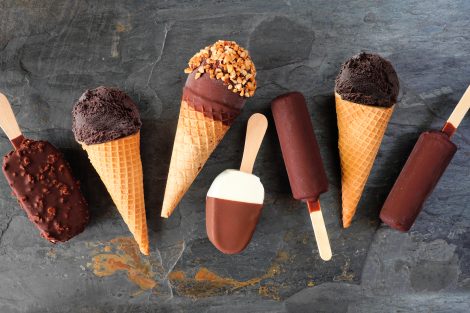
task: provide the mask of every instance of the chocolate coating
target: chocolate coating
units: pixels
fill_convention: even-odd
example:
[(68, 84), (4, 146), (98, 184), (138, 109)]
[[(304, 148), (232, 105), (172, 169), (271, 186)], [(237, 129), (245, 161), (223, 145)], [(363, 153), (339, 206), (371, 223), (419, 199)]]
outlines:
[(328, 181), (321, 157), (319, 148), (304, 96), (298, 92), (292, 92), (279, 96), (272, 101), (271, 107), (278, 135), (285, 164), (294, 198), (298, 200), (306, 200), (317, 201), (320, 195), (328, 190)]
[(206, 200), (206, 228), (209, 239), (217, 249), (226, 254), (235, 254), (244, 250), (249, 243), (252, 237), (259, 219), (263, 205), (261, 204), (250, 203), (207, 197)]
[(53, 243), (66, 241), (83, 231), (89, 220), (89, 211), (86, 201), (82, 195), (78, 181), (73, 178), (70, 167), (61, 154), (56, 148), (46, 141), (36, 141), (24, 139), (16, 151), (12, 151), (3, 158), (3, 172), (19, 203), (26, 213), (28, 217), (36, 226), (40, 230), (41, 236)]
[(15, 149), (19, 149), (21, 146), (21, 145), (26, 138), (22, 135), (19, 136), (11, 140), (11, 142), (13, 145)]
[(195, 79), (196, 70), (188, 76), (183, 92), (182, 100), (187, 102), (192, 107), (196, 110), (203, 113), (208, 117), (223, 122), (228, 125), (231, 125), (236, 117), (238, 116), (246, 101), (246, 97), (242, 97), (238, 94), (231, 91), (225, 86), (221, 80), (211, 79), (208, 74), (204, 74), (197, 79)]
[(137, 106), (128, 95), (116, 88), (104, 87), (102, 86), (95, 89), (87, 90), (79, 99), (75, 105), (72, 112), (73, 119), (72, 128), (77, 141), (89, 145), (102, 143), (125, 137), (137, 133), (140, 129), (142, 124)]
[(422, 133), (419, 138), (382, 208), (380, 215), (381, 220), (393, 228), (403, 231), (408, 231), (411, 227), (421, 210), (425, 201), (430, 195), (452, 159), (457, 149), (456, 145), (450, 141), (449, 137), (445, 133), (434, 131)]
[(399, 91), (399, 82), (397, 74), (391, 63), (380, 56), (376, 54), (372, 54), (363, 52), (352, 57), (344, 63), (336, 79), (335, 86), (335, 91), (345, 100), (360, 104), (384, 107), (390, 107), (396, 103)]

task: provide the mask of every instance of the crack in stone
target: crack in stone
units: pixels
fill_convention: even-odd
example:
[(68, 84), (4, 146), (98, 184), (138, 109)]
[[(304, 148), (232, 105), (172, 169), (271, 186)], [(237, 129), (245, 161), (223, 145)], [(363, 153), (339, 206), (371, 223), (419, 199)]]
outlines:
[(6, 224), (6, 226), (2, 231), (0, 235), (0, 247), (2, 247), (3, 243), (3, 238), (5, 234), (9, 228), (13, 220), (16, 216), (18, 216), (19, 215), (14, 215), (10, 217)]
[[(139, 91), (136, 91), (136, 85), (135, 81), (131, 86), (131, 87), (134, 92), (138, 94), (138, 99), (140, 103), (141, 99), (141, 91), (147, 90), (148, 92), (152, 93), (158, 102), (162, 103), (161, 99), (157, 93), (154, 89), (150, 87), (150, 82), (153, 76), (155, 69), (160, 62), (163, 56), (167, 41), (168, 34), (173, 26), (173, 23), (165, 23), (163, 41), (158, 55), (154, 61), (147, 64), (130, 75), (131, 76), (135, 74), (139, 74), (145, 71), (150, 68), (149, 72), (146, 78), (142, 78), (145, 79), (145, 83), (142, 84), (143, 88)], [(125, 84), (129, 86), (130, 82), (128, 79)], [(160, 104), (160, 110), (162, 107)]]
[(157, 64), (161, 61), (164, 51), (166, 44), (168, 34), (171, 29), (173, 24), (171, 23), (169, 24), (165, 24), (164, 35), (163, 41), (161, 47), (159, 55), (153, 63), (151, 63), (151, 67), (147, 80), (146, 87), (149, 87), (150, 81), (152, 77)]
[(185, 251), (186, 245), (185, 241), (182, 241), (180, 252), (173, 264), (171, 265), (165, 275), (165, 278), (167, 278), (169, 273), (174, 269), (176, 265), (183, 255), (184, 251)]
[(8, 39), (0, 49), (0, 52), (2, 52), (6, 49), (8, 45), (11, 40), (12, 39)]
[(31, 76), (31, 74), (32, 74), (30, 70), (28, 70), (24, 63), (22, 59), (20, 57), (19, 62), (19, 66), (22, 72), (24, 73), (25, 77), (27, 76)]
[(164, 276), (164, 280), (166, 283), (166, 284), (168, 287), (170, 295), (169, 298), (170, 299), (174, 297), (174, 293), (173, 290), (174, 286), (173, 286), (168, 278), (169, 274), (172, 272), (176, 265), (183, 255), (184, 251), (185, 251), (186, 245), (185, 241), (182, 241), (180, 252), (176, 259), (170, 267), (169, 267)]

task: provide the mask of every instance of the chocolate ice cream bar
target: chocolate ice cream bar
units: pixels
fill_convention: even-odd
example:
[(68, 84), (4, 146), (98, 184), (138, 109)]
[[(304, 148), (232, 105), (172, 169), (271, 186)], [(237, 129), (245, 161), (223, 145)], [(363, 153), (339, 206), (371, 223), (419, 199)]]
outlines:
[(58, 150), (47, 141), (36, 141), (24, 138), (19, 130), (6, 98), (0, 94), (0, 125), (7, 134), (15, 148), (3, 158), (2, 170), (19, 203), (26, 213), (28, 217), (36, 226), (40, 230), (41, 236), (53, 243), (66, 241), (83, 231), (89, 220), (89, 213), (87, 204), (81, 193), (79, 183), (73, 176), (70, 167)]
[(381, 220), (393, 228), (403, 231), (408, 231), (411, 227), (420, 212), (425, 201), (432, 192), (457, 150), (456, 146), (445, 133), (436, 131), (422, 133), (417, 142), (387, 199), (380, 214)]
[(328, 181), (321, 157), (319, 147), (314, 132), (312, 124), (305, 100), (302, 94), (297, 92), (293, 92), (277, 97), (272, 103), (272, 110), (284, 160), (286, 167), (294, 199), (307, 201), (308, 200), (317, 201), (320, 195), (328, 190)]
[(12, 151), (3, 158), (3, 171), (6, 178), (21, 206), (26, 212), (29, 218), (41, 232), (41, 236), (54, 243), (60, 241), (64, 242), (82, 232), (88, 222), (89, 216), (87, 204), (81, 193), (79, 184), (73, 177), (69, 166), (57, 149), (46, 141), (36, 141), (24, 139), (16, 151)]
[(401, 231), (408, 231), (411, 227), (421, 210), (426, 200), (430, 195), (448, 166), (457, 150), (457, 147), (450, 139), (467, 112), (470, 108), (470, 86), (459, 102), (441, 131), (430, 131), (422, 133), (419, 138), (399, 176), (385, 202), (380, 214), (380, 219), (391, 227)]
[(332, 255), (328, 237), (319, 203), (319, 196), (328, 190), (328, 182), (310, 117), (304, 96), (298, 92), (292, 92), (280, 96), (273, 100), (271, 106), (284, 160), (294, 198), (298, 200), (302, 200), (307, 202), (320, 256), (324, 260), (330, 260)]

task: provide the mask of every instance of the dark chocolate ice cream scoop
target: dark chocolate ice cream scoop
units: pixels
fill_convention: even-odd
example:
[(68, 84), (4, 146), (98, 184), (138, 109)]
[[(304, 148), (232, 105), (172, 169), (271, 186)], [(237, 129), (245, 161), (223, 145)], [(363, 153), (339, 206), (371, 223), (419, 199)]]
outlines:
[(140, 129), (142, 124), (137, 106), (127, 94), (116, 88), (104, 87), (102, 86), (95, 89), (88, 90), (83, 94), (75, 105), (72, 112), (73, 118), (73, 123), (72, 128), (77, 141), (89, 145), (102, 143), (125, 137), (137, 133)]
[(363, 52), (348, 59), (342, 66), (341, 70), (336, 79), (335, 84), (335, 92), (339, 94), (343, 100), (361, 104), (382, 107), (391, 107), (396, 103), (399, 90), (399, 82), (397, 74), (391, 63), (380, 56), (376, 54)]

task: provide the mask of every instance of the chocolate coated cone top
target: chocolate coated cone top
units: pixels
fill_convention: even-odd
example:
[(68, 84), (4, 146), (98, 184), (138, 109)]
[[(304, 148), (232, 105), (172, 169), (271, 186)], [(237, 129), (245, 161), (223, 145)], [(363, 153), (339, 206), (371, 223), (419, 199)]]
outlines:
[(184, 87), (184, 94), (183, 98), (189, 100), (188, 102), (194, 105), (198, 104), (203, 105), (213, 106), (215, 110), (220, 111), (227, 110), (239, 113), (246, 102), (246, 98), (241, 96), (237, 93), (231, 92), (222, 81), (213, 79), (210, 78), (209, 74), (204, 74), (195, 80), (196, 72), (189, 74)]
[[(208, 74), (204, 74), (195, 80), (196, 72), (192, 72), (188, 77), (184, 88), (183, 89), (182, 101), (191, 109), (201, 113), (210, 120), (219, 121), (228, 126), (231, 126), (235, 119), (240, 113), (246, 101), (246, 97), (241, 97), (238, 93), (234, 93), (227, 89), (223, 82), (219, 80), (211, 79)], [(194, 122), (197, 120), (195, 117), (190, 121)]]

